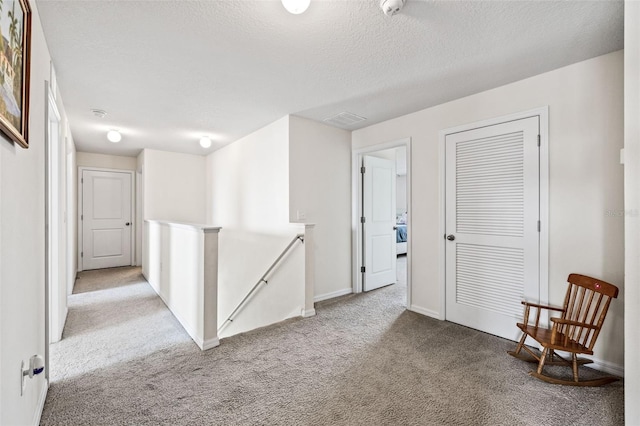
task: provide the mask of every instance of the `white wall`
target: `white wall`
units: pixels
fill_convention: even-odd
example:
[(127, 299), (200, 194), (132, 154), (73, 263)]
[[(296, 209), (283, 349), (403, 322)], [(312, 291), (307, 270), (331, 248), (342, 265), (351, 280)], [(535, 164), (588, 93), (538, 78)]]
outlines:
[[(291, 116), (289, 127), (289, 215), (291, 222), (312, 223), (316, 224), (315, 232), (316, 248), (315, 299), (319, 300), (352, 292), (351, 274), (351, 145), (351, 133), (300, 117)], [(304, 212), (306, 219), (298, 219), (298, 212)]]
[(45, 134), (45, 80), (49, 79), (50, 59), (35, 2), (30, 2), (32, 10), (31, 77), (29, 124), (29, 149), (23, 149), (9, 142), (4, 136), (0, 137), (0, 424), (15, 425), (34, 424), (38, 421), (46, 390), (44, 374), (27, 380), (25, 394), (21, 398), (19, 377), (21, 361), (27, 361), (31, 355), (45, 353), (44, 264), (45, 242), (44, 238), (45, 162), (44, 148)]
[(407, 180), (406, 175), (400, 175), (396, 177), (396, 212), (407, 212)]
[(638, 118), (640, 114), (640, 2), (625, 1), (625, 50), (624, 54), (625, 90), (625, 209), (627, 213), (625, 217), (625, 278), (628, 285), (625, 290), (625, 395), (625, 422), (629, 425), (640, 424), (640, 365), (637, 358), (640, 351), (640, 337), (636, 328), (640, 321), (640, 253), (640, 124)]
[(207, 156), (207, 222), (228, 229), (242, 229), (254, 232), (270, 232), (275, 229), (289, 229), (289, 186), (288, 117), (285, 117)]
[(136, 170), (136, 157), (119, 156), (113, 155), (101, 154), (85, 152), (77, 152), (76, 156), (77, 166), (104, 168), (130, 170)]
[[(623, 143), (623, 52), (619, 51), (471, 96), (410, 114), (353, 132), (353, 147), (358, 148), (408, 137), (412, 137), (412, 194), (420, 194), (412, 198), (412, 241), (413, 259), (419, 259), (412, 264), (413, 308), (436, 313), (440, 311), (440, 290), (438, 281), (441, 238), (439, 234), (440, 215), (438, 134), (440, 130), (548, 105), (550, 116), (550, 260), (549, 289), (550, 303), (562, 304), (568, 273), (577, 272), (598, 277), (616, 284), (624, 290), (623, 258), (624, 250), (623, 217), (615, 214), (623, 210), (623, 170), (619, 163), (619, 151)], [(595, 357), (618, 366), (623, 366), (623, 321), (624, 291), (620, 299), (614, 302), (597, 345)]]
[[(141, 158), (142, 164), (143, 186), (142, 190), (144, 194), (143, 205), (143, 211), (144, 219), (163, 220), (182, 222), (201, 223), (206, 223), (205, 191), (206, 185), (205, 157), (195, 155), (144, 149), (144, 154)], [(136, 159), (132, 157), (133, 163), (131, 170), (136, 170)]]
[(78, 219), (77, 214), (78, 210), (77, 163), (77, 154), (75, 145), (67, 122), (66, 137), (66, 181), (67, 203), (66, 207), (67, 227), (67, 295), (71, 294), (75, 283), (76, 273), (78, 269), (78, 261), (77, 257), (78, 247)]
[[(296, 234), (303, 232), (302, 226), (293, 226), (289, 222), (289, 117), (285, 117), (207, 156), (207, 222), (222, 227), (219, 238), (219, 307), (218, 322), (222, 325), (232, 311), (256, 283)], [(304, 261), (303, 247), (297, 242), (291, 253), (268, 279), (269, 284), (262, 287), (231, 324), (225, 327), (219, 335), (223, 337), (294, 316), (299, 316), (304, 306), (304, 267), (300, 269)]]

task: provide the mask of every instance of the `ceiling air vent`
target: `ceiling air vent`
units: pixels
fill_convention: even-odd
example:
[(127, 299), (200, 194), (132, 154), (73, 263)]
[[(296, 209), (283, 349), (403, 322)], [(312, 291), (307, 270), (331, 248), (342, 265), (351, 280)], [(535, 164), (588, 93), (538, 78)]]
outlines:
[(342, 112), (334, 116), (324, 119), (327, 124), (333, 125), (339, 127), (349, 127), (353, 125), (362, 121), (366, 120), (366, 118), (357, 115), (349, 112)]

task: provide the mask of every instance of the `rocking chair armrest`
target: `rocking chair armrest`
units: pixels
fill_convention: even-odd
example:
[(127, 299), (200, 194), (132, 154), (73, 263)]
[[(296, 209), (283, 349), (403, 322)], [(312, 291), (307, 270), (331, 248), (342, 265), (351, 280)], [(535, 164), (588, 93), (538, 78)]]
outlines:
[(596, 329), (599, 327), (598, 326), (578, 321), (570, 320), (557, 317), (553, 317), (549, 319), (554, 323), (554, 328), (556, 324), (560, 324), (574, 326), (582, 327), (592, 329)]
[(520, 302), (526, 306), (534, 307), (539, 308), (556, 311), (560, 312), (564, 312), (565, 310), (564, 308), (560, 308), (551, 306), (538, 304), (524, 301)]

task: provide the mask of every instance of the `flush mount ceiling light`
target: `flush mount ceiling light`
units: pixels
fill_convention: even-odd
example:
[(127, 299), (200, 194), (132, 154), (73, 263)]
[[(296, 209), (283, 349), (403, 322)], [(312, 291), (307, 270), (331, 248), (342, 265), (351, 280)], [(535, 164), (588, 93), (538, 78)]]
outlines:
[(405, 4), (406, 0), (380, 0), (380, 6), (384, 13), (388, 16), (393, 16), (401, 10)]
[(122, 137), (119, 131), (115, 130), (110, 130), (107, 134), (107, 139), (111, 142), (113, 143), (117, 143), (121, 141)]
[(211, 147), (212, 143), (211, 139), (209, 137), (205, 136), (203, 136), (200, 140), (199, 142), (202, 148), (207, 148)]
[(281, 0), (284, 7), (287, 11), (293, 14), (300, 14), (306, 11), (310, 4), (310, 0)]

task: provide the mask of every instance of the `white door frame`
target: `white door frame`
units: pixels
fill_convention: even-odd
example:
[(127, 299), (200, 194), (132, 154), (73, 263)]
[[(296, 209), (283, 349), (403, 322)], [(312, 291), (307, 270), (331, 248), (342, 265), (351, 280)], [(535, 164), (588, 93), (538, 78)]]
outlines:
[(440, 208), (439, 235), (443, 236), (440, 240), (439, 253), (440, 320), (446, 320), (446, 242), (445, 238), (446, 226), (445, 183), (446, 162), (445, 155), (446, 150), (445, 141), (447, 135), (498, 124), (537, 116), (539, 119), (541, 144), (539, 154), (540, 179), (539, 183), (540, 187), (539, 214), (541, 225), (540, 233), (539, 258), (540, 299), (538, 303), (547, 304), (549, 288), (549, 106), (539, 108), (458, 126), (439, 131), (439, 199)]
[[(54, 269), (53, 253), (58, 251), (60, 236), (59, 222), (58, 218), (60, 203), (60, 181), (53, 192), (53, 182), (59, 181), (60, 153), (60, 130), (61, 118), (54, 98), (47, 82), (45, 81), (45, 219), (45, 278), (44, 282), (45, 288), (45, 378), (49, 383), (49, 348), (52, 337), (57, 341), (62, 333), (59, 317), (59, 286), (61, 285), (59, 277), (59, 259), (57, 256)], [(55, 145), (51, 144), (50, 121), (58, 121), (58, 134)], [(54, 148), (58, 154), (56, 163), (54, 161), (53, 152)], [(52, 180), (55, 174), (56, 179)], [(52, 302), (56, 306), (51, 306)]]
[(411, 246), (412, 242), (411, 231), (411, 141), (411, 137), (357, 149), (352, 151), (352, 270), (352, 289), (353, 293), (360, 293), (363, 291), (362, 280), (362, 274), (360, 270), (362, 255), (362, 229), (360, 225), (360, 218), (362, 215), (362, 199), (361, 176), (360, 169), (364, 155), (383, 150), (401, 147), (406, 147), (406, 161), (407, 173), (406, 171), (407, 191), (407, 308), (410, 309), (411, 305), (412, 283), (412, 253)]
[(135, 171), (131, 170), (118, 169), (83, 166), (79, 166), (77, 179), (78, 209), (77, 215), (78, 231), (78, 251), (77, 255), (78, 261), (78, 271), (83, 271), (83, 261), (82, 257), (83, 247), (83, 221), (81, 217), (83, 213), (83, 201), (82, 180), (84, 171), (90, 171), (113, 172), (129, 174), (131, 177), (131, 222), (130, 244), (131, 248), (130, 253), (130, 265), (135, 265), (135, 253), (136, 246), (135, 242), (137, 225), (135, 220), (136, 180)]

